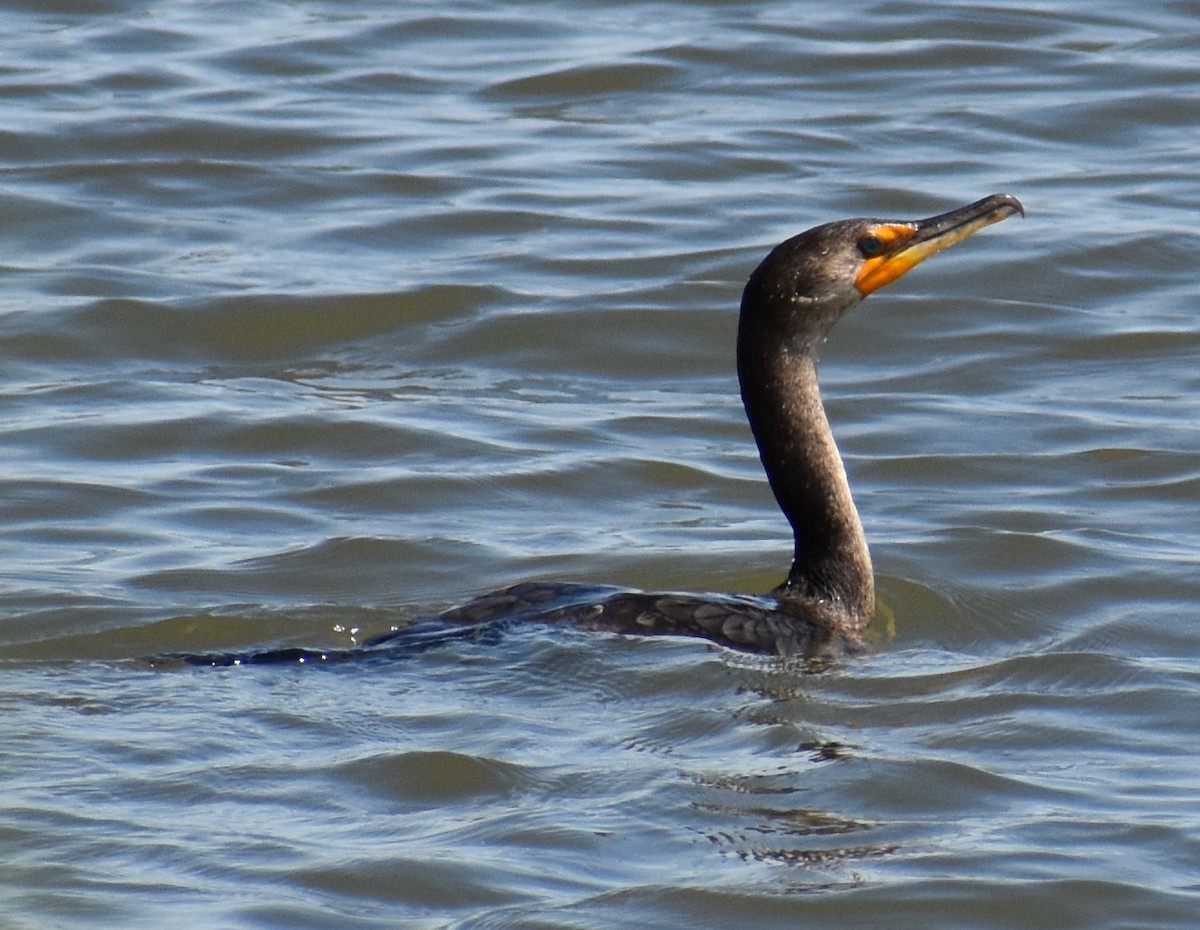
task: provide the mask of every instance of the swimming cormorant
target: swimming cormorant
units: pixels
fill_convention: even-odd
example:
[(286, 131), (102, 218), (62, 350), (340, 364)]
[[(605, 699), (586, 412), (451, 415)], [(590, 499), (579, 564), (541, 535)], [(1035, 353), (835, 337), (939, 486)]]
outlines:
[(875, 609), (874, 581), (868, 546), (818, 390), (816, 352), (838, 320), (873, 292), (897, 279), (923, 260), (986, 227), (1024, 210), (1018, 199), (1006, 194), (994, 194), (964, 207), (914, 222), (856, 218), (819, 225), (776, 246), (750, 276), (742, 297), (737, 344), (737, 366), (743, 402), (770, 486), (794, 533), (793, 563), (786, 579), (766, 596), (652, 593), (589, 585), (529, 582), (484, 595), (454, 609), (383, 636), (358, 649), (330, 651), (287, 649), (246, 656), (194, 657), (204, 663), (323, 661), (412, 649), (519, 622), (565, 623), (583, 628), (632, 634), (698, 636), (739, 650), (811, 657), (859, 647)]

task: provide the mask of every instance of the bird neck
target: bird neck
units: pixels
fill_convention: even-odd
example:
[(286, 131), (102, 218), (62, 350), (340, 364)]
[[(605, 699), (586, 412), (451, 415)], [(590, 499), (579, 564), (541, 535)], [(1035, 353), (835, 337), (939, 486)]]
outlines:
[(755, 327), (741, 327), (738, 344), (738, 368), (744, 405), (766, 474), (780, 508), (791, 524), (795, 542), (794, 561), (787, 580), (774, 592), (781, 597), (824, 601), (843, 611), (859, 627), (867, 625), (874, 610), (874, 583), (869, 553), (859, 516), (852, 498), (845, 470), (827, 419), (819, 391), (815, 361), (810, 351)]

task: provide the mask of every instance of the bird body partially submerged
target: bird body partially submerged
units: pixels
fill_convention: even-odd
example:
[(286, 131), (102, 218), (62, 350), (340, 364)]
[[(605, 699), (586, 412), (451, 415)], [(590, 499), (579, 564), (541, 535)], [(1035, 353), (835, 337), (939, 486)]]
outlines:
[(430, 625), (401, 629), (359, 649), (330, 653), (294, 649), (248, 656), (194, 657), (202, 662), (318, 661), (421, 647), (462, 636), (462, 631), (492, 629), (518, 622), (558, 623), (629, 634), (698, 636), (740, 650), (811, 657), (859, 647), (875, 609), (874, 581), (868, 547), (841, 458), (827, 420), (817, 381), (816, 351), (839, 319), (874, 291), (896, 280), (924, 259), (1024, 209), (1013, 196), (998, 193), (956, 210), (913, 222), (853, 219), (819, 225), (776, 246), (750, 276), (742, 297), (737, 346), (737, 364), (743, 402), (770, 486), (794, 533), (793, 563), (785, 580), (766, 596), (662, 594), (571, 584), (527, 583), (484, 595), (434, 618)]

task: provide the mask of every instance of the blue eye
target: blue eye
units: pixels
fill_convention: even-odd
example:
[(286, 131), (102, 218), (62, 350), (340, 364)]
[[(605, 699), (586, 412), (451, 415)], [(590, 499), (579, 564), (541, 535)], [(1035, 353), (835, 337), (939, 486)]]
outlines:
[(884, 243), (879, 237), (872, 235), (864, 235), (857, 243), (860, 253), (865, 257), (873, 257), (878, 255), (884, 250)]

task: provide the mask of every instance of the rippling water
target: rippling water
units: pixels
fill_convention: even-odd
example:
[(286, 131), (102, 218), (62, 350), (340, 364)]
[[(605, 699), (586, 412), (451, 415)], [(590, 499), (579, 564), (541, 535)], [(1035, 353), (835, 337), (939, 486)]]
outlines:
[[(1193, 927), (1200, 901), (1197, 795), (1200, 413), (1197, 243), (1200, 7), (1193, 3), (878, 3), (843, 9), (815, 3), (160, 3), (26, 1), (0, 12), (7, 48), (0, 80), (0, 572), (0, 924), (6, 927), (996, 927)], [(151, 669), (139, 657), (168, 652), (352, 643), (495, 586), (530, 578), (576, 579), (661, 589), (761, 591), (782, 577), (791, 540), (767, 490), (737, 396), (732, 345), (741, 283), (771, 244), (812, 224), (849, 215), (923, 216), (1004, 189), (1030, 211), (923, 267), (846, 319), (824, 350), (824, 389), (874, 552), (882, 607), (870, 654), (821, 671), (686, 642), (531, 629), (382, 664), (315, 668)]]

